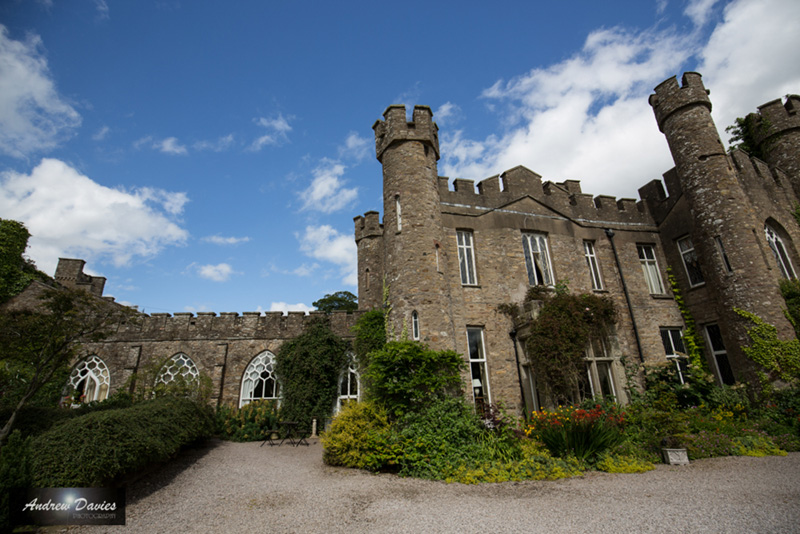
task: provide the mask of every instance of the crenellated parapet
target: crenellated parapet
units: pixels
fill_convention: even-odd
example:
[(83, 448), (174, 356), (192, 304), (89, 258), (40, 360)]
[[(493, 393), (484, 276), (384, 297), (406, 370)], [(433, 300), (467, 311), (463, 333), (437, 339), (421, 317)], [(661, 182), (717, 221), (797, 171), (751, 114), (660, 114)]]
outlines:
[(769, 102), (758, 107), (758, 112), (747, 115), (747, 120), (752, 122), (752, 129), (756, 143), (760, 144), (772, 137), (793, 130), (800, 130), (800, 95), (788, 95), (785, 102), (778, 99)]
[(383, 226), (380, 222), (380, 217), (378, 211), (368, 211), (362, 216), (354, 217), (355, 231), (355, 240), (357, 244), (362, 239), (366, 237), (382, 237), (384, 232)]
[(106, 281), (106, 277), (98, 277), (85, 274), (83, 270), (86, 262), (81, 259), (73, 259), (59, 258), (54, 278), (58, 282), (65, 287), (87, 291), (91, 294), (99, 297), (102, 296)]
[[(192, 313), (158, 313), (137, 316), (118, 325), (115, 334), (109, 339), (115, 342), (194, 340), (277, 339), (290, 339), (301, 335), (310, 322), (325, 315), (323, 312), (312, 312), (308, 314), (299, 311), (286, 314), (279, 312), (260, 312), (228, 313), (200, 312), (196, 315)], [(336, 311), (329, 316), (331, 328), (337, 335), (347, 338), (352, 337), (351, 327), (355, 324), (361, 312)]]
[(476, 184), (472, 180), (456, 179), (452, 181), (452, 188), (448, 177), (439, 177), (439, 194), (443, 204), (448, 211), (477, 214), (492, 211), (514, 211), (516, 203), (525, 198), (530, 198), (549, 208), (561, 216), (592, 225), (606, 223), (637, 224), (652, 225), (653, 221), (644, 204), (632, 199), (618, 199), (612, 196), (602, 195), (596, 197), (582, 192), (580, 182), (576, 180), (569, 180), (562, 182), (543, 181), (540, 175), (522, 166), (518, 166), (499, 175), (490, 177)]
[(412, 115), (412, 121), (408, 122), (406, 118), (406, 110), (404, 105), (391, 105), (384, 111), (384, 121), (376, 121), (373, 126), (376, 142), (376, 158), (381, 161), (385, 151), (392, 143), (406, 141), (419, 141), (431, 147), (434, 151), (436, 160), (439, 159), (438, 127), (432, 118), (433, 114), (429, 106), (415, 106)]
[(655, 93), (649, 97), (649, 103), (653, 108), (659, 128), (663, 133), (665, 123), (674, 113), (687, 107), (698, 105), (705, 106), (710, 113), (712, 107), (709, 92), (703, 84), (701, 74), (694, 72), (687, 72), (683, 75), (680, 86), (674, 76), (664, 81), (655, 88)]

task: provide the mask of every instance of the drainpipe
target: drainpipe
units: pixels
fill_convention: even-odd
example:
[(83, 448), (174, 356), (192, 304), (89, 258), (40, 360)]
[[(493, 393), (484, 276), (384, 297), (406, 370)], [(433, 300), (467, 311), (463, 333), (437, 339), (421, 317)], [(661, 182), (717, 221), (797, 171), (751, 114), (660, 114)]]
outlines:
[(642, 364), (644, 363), (644, 359), (638, 330), (629, 294), (622, 269), (620, 263), (617, 250), (613, 239), (615, 234), (614, 230), (606, 227), (605, 233), (610, 242), (616, 265), (620, 278), (624, 295), (632, 324), (635, 339), (639, 358)]
[(518, 377), (518, 381), (520, 389), (521, 401), (522, 406), (523, 410), (523, 415), (526, 422), (528, 420), (527, 409), (525, 402), (524, 391), (520, 368), (520, 364), (518, 352), (517, 341), (516, 337), (517, 333), (516, 329), (512, 329), (509, 333), (513, 343), (515, 355), (516, 366)]

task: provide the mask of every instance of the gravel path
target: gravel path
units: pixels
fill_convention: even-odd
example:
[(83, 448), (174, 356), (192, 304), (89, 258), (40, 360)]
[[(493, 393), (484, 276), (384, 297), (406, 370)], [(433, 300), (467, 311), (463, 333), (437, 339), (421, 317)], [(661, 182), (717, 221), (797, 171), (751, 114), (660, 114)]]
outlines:
[(475, 485), (471, 486), (402, 478), (327, 466), (322, 463), (321, 444), (313, 439), (310, 447), (259, 447), (259, 443), (210, 442), (207, 447), (189, 451), (160, 471), (147, 476), (128, 488), (127, 526), (123, 527), (71, 527), (68, 532), (171, 533), (282, 532), (339, 533), (405, 532), (424, 533), (451, 532), (602, 533), (786, 533), (800, 532), (800, 453), (768, 458), (730, 457), (699, 461), (687, 466), (661, 466), (646, 474), (618, 475), (595, 473), (567, 480)]

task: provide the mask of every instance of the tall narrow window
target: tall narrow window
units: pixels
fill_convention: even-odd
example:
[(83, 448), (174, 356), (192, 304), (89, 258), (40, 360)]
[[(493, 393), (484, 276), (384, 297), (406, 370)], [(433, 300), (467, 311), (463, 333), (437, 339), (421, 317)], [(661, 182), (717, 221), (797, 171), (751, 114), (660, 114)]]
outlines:
[(731, 273), (733, 272), (733, 270), (721, 239), (718, 235), (714, 239), (724, 267), (726, 272)]
[(530, 285), (542, 285), (549, 286), (553, 285), (553, 279), (550, 264), (546, 235), (537, 233), (524, 233), (522, 236), (525, 259), (529, 282)]
[(347, 403), (357, 401), (360, 397), (360, 377), (356, 365), (354, 356), (352, 353), (348, 355), (348, 362), (347, 369), (343, 371), (340, 377), (339, 388), (339, 394), (336, 409), (337, 414)]
[(489, 384), (486, 363), (486, 359), (484, 347), (483, 329), (478, 327), (468, 327), (467, 330), (470, 364), (470, 375), (471, 381), (470, 385), (476, 406), (481, 413), (486, 406), (491, 403)]
[(476, 285), (475, 261), (474, 257), (473, 236), (472, 232), (465, 230), (457, 230), (457, 239), (461, 277), (462, 285)]
[(413, 311), (411, 320), (412, 324), (412, 336), (414, 340), (420, 340), (420, 330), (419, 317), (417, 311)]
[(667, 358), (674, 361), (676, 366), (678, 379), (681, 385), (685, 383), (685, 377), (688, 370), (688, 362), (685, 357), (685, 347), (683, 341), (681, 328), (676, 328), (662, 327), (660, 331), (665, 352)]
[(396, 211), (397, 229), (398, 232), (402, 230), (402, 216), (400, 200), (399, 194), (395, 196), (396, 207)]
[(729, 385), (735, 384), (735, 379), (729, 361), (726, 348), (724, 344), (719, 326), (715, 324), (705, 326), (707, 339), (711, 350), (717, 374), (717, 378), (722, 384)]
[(594, 246), (594, 242), (590, 241), (583, 241), (586, 262), (590, 273), (591, 281), (593, 290), (603, 290), (603, 285), (600, 273), (599, 266)]
[(765, 232), (768, 243), (775, 256), (778, 266), (782, 276), (787, 279), (795, 279), (796, 277), (795, 272), (784, 244), (781, 238), (770, 225), (765, 225)]
[(264, 351), (256, 356), (250, 363), (245, 371), (243, 378), (240, 399), (240, 407), (258, 399), (277, 400), (279, 396), (279, 384), (275, 372), (275, 358), (274, 354), (268, 351)]
[(691, 287), (696, 287), (705, 283), (704, 279), (697, 255), (692, 241), (690, 237), (685, 237), (678, 240), (677, 243), (682, 259), (689, 281)]
[(68, 382), (68, 389), (71, 389), (72, 398), (64, 401), (66, 405), (73, 404), (86, 403), (96, 401), (101, 401), (107, 398), (110, 384), (109, 373), (108, 369), (104, 362), (96, 355), (91, 355), (77, 364), (71, 373)]
[(586, 349), (585, 354), (587, 373), (590, 390), (593, 397), (603, 397), (616, 398), (616, 389), (613, 374), (613, 359), (609, 356), (606, 341), (601, 338), (595, 338), (591, 340)]
[(637, 245), (637, 251), (644, 277), (646, 281), (648, 288), (650, 294), (664, 294), (664, 289), (655, 255), (655, 250), (653, 245)]

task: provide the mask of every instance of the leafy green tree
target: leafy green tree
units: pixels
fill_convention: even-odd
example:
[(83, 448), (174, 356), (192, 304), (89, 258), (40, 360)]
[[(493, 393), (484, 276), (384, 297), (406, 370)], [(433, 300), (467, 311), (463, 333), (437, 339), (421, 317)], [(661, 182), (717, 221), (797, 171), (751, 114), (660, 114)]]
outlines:
[(744, 118), (739, 117), (735, 119), (734, 124), (725, 128), (726, 133), (730, 134), (729, 143), (729, 150), (740, 149), (746, 152), (751, 156), (756, 157), (762, 160), (766, 161), (766, 153), (767, 147), (756, 142), (756, 134), (766, 132), (769, 127), (769, 122), (765, 119), (760, 120), (760, 126), (756, 126), (754, 122), (746, 117)]
[(81, 342), (97, 342), (109, 334), (109, 327), (133, 313), (130, 309), (98, 299), (85, 292), (62, 289), (53, 289), (43, 292), (40, 306), (34, 310), (16, 310), (0, 312), (0, 404), (12, 407), (11, 414), (0, 431), (0, 446), (5, 442), (21, 409), (33, 399), (36, 394), (45, 388), (61, 385)]
[(21, 292), (36, 277), (37, 271), (33, 263), (23, 257), (30, 235), (23, 224), (14, 220), (0, 219), (0, 303), (4, 302)]
[(332, 294), (327, 294), (322, 298), (311, 304), (319, 310), (329, 314), (334, 311), (354, 311), (358, 309), (357, 297), (353, 294), (347, 291), (339, 291)]
[(383, 349), (371, 353), (369, 366), (365, 373), (369, 383), (368, 396), (379, 404), (385, 407), (391, 416), (399, 417), (406, 413), (419, 410), (434, 400), (460, 395), (461, 391), (461, 379), (460, 372), (464, 365), (462, 358), (458, 353), (449, 350), (435, 351), (428, 348), (425, 344), (414, 341), (394, 341), (386, 344)]
[(355, 338), (353, 342), (353, 348), (359, 369), (366, 370), (369, 365), (369, 354), (384, 347), (386, 343), (385, 318), (383, 311), (379, 310), (370, 310), (361, 315), (356, 323), (352, 328)]
[(276, 356), (276, 372), (280, 381), (282, 390), (282, 401), (281, 416), (283, 420), (296, 421), (304, 428), (310, 428), (312, 417), (328, 417), (332, 412), (338, 393), (339, 378), (348, 363), (349, 345), (332, 331), (327, 318), (323, 317), (311, 321), (301, 335), (287, 342), (281, 347)]

